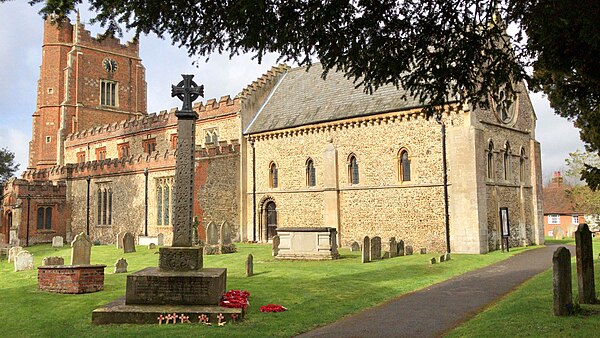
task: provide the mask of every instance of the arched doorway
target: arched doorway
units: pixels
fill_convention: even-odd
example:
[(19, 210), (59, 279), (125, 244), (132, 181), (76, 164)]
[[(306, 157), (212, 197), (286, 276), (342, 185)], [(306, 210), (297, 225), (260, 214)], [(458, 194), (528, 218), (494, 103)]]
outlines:
[(265, 206), (264, 211), (264, 216), (266, 227), (266, 239), (267, 241), (277, 234), (277, 214), (276, 205), (274, 201), (268, 201)]

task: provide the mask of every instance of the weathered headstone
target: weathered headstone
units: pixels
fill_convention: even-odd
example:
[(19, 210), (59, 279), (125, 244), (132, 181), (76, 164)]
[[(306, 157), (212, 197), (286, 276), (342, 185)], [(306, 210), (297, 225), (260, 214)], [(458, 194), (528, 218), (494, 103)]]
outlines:
[(553, 238), (556, 240), (562, 240), (564, 237), (565, 233), (563, 228), (559, 226), (557, 226), (553, 228)]
[(123, 237), (123, 249), (124, 253), (127, 253), (136, 252), (135, 245), (135, 240), (134, 236), (130, 232), (126, 232)]
[(11, 247), (20, 246), (20, 240), (18, 237), (17, 231), (15, 230), (10, 230), (9, 237), (9, 244)]
[(220, 237), (221, 245), (228, 245), (232, 243), (231, 236), (231, 228), (228, 222), (225, 221), (221, 224), (220, 229)]
[(272, 255), (273, 257), (277, 256), (279, 252), (280, 238), (278, 235), (276, 235), (272, 237)]
[(159, 246), (163, 246), (164, 244), (164, 234), (160, 233), (157, 236), (157, 245)]
[(569, 224), (567, 228), (567, 235), (565, 236), (573, 238), (575, 235), (575, 233), (578, 229), (578, 225), (573, 224)]
[(15, 246), (11, 248), (10, 247), (8, 254), (8, 262), (14, 262), (14, 260), (16, 256), (19, 252), (23, 251), (23, 248), (19, 246)]
[(580, 225), (575, 233), (576, 248), (577, 274), (579, 298), (579, 302), (583, 304), (594, 304), (596, 301), (595, 289), (594, 272), (593, 256), (592, 237), (588, 225), (584, 223)]
[(71, 244), (71, 265), (90, 265), (90, 260), (92, 243), (89, 237), (85, 233), (81, 232), (80, 234), (75, 237)]
[(42, 264), (44, 266), (53, 266), (64, 265), (64, 258), (59, 256), (47, 256), (49, 257), (44, 257)]
[(363, 240), (362, 253), (362, 263), (367, 263), (371, 261), (370, 257), (371, 251), (371, 242), (369, 237), (367, 236), (365, 236)]
[(378, 236), (376, 236), (371, 239), (371, 248), (370, 259), (372, 260), (376, 260), (381, 259), (381, 238)]
[(396, 239), (395, 237), (391, 237), (389, 241), (389, 257), (392, 258), (396, 257), (398, 253), (398, 251)]
[(573, 309), (572, 296), (571, 261), (571, 255), (568, 249), (561, 246), (553, 253), (553, 298), (554, 316), (563, 316), (571, 314)]
[(413, 255), (413, 247), (411, 245), (407, 245), (405, 249), (406, 255)]
[(16, 256), (14, 260), (14, 271), (16, 272), (18, 271), (31, 270), (34, 268), (33, 261), (33, 255), (29, 252), (25, 250), (19, 252)]
[(218, 245), (219, 243), (219, 230), (214, 222), (213, 223), (212, 221), (207, 224), (206, 231), (207, 244), (210, 245)]
[(434, 257), (433, 256), (430, 260), (430, 264), (436, 264), (436, 258)]
[(445, 255), (441, 255), (439, 258), (439, 261), (440, 263), (445, 261)]
[(150, 243), (149, 245), (148, 243), (148, 248), (149, 250), (153, 250), (156, 249), (156, 244), (154, 243)]
[(64, 243), (64, 240), (62, 236), (54, 236), (52, 239), (52, 247), (54, 248), (58, 248), (63, 247)]
[(427, 249), (425, 248), (421, 248), (420, 250), (420, 254), (427, 254)]
[(350, 246), (351, 252), (356, 252), (361, 250), (360, 248), (360, 244), (358, 242), (354, 241), (353, 241)]
[(116, 238), (116, 245), (118, 249), (122, 249), (123, 247), (123, 236), (125, 235), (125, 231), (121, 231), (117, 233)]
[(404, 242), (403, 240), (399, 240), (397, 244), (397, 255), (400, 256), (404, 256), (405, 254), (405, 249)]
[(248, 254), (246, 261), (246, 276), (249, 277), (253, 276), (253, 256), (252, 254)]
[(121, 258), (117, 261), (116, 260), (114, 273), (126, 273), (127, 271), (128, 264), (126, 260), (127, 259)]

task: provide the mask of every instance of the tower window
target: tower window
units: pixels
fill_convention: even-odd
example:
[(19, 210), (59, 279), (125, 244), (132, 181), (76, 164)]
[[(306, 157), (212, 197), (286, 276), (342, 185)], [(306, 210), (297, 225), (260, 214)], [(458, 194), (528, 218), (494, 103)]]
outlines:
[(51, 136), (46, 136), (46, 143), (50, 143), (51, 141)]
[(107, 106), (118, 107), (118, 83), (113, 81), (104, 80), (100, 80), (100, 105)]
[(488, 146), (487, 159), (487, 178), (489, 179), (493, 179), (494, 177), (493, 164), (493, 152), (494, 146), (492, 142), (490, 141)]

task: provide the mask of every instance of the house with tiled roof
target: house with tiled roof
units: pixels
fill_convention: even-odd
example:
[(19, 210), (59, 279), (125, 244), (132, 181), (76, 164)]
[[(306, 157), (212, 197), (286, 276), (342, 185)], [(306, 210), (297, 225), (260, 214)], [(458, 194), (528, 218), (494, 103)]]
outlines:
[(567, 236), (571, 236), (579, 224), (585, 222), (584, 219), (585, 212), (577, 207), (568, 192), (571, 187), (565, 183), (560, 171), (555, 171), (550, 184), (543, 189), (544, 203), (544, 232), (546, 236), (552, 236), (556, 227), (561, 227)]

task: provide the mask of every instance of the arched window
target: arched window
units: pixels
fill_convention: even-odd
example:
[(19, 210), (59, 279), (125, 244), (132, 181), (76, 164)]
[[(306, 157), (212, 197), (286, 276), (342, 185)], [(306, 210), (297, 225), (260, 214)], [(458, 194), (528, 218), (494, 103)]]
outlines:
[(52, 207), (39, 207), (37, 213), (37, 229), (40, 230), (51, 230), (52, 228)]
[(277, 188), (278, 186), (278, 170), (277, 165), (273, 162), (272, 161), (269, 167), (269, 184), (270, 188)]
[(112, 209), (113, 203), (112, 204), (113, 195), (113, 191), (109, 188), (99, 188), (97, 193), (98, 199), (97, 212), (98, 210), (97, 217), (97, 225), (112, 225)]
[(509, 180), (510, 176), (510, 172), (511, 168), (510, 163), (510, 158), (511, 154), (510, 151), (510, 146), (508, 142), (506, 142), (505, 147), (503, 158), (504, 174), (504, 178), (505, 180)]
[(400, 181), (411, 181), (410, 161), (408, 153), (408, 151), (404, 149), (400, 151), (399, 162), (399, 175)]
[(525, 182), (525, 149), (523, 148), (522, 147), (520, 153), (520, 157), (519, 172), (520, 182)]
[(359, 170), (357, 160), (355, 155), (351, 154), (348, 159), (348, 173), (349, 183), (354, 184), (358, 184), (359, 182)]
[(163, 177), (156, 180), (156, 196), (157, 218), (157, 225), (167, 226), (171, 225), (172, 219), (172, 210), (174, 183), (174, 177)]
[(494, 146), (492, 141), (490, 141), (488, 146), (487, 161), (487, 178), (489, 179), (493, 179), (494, 177), (493, 158), (493, 154)]
[(314, 164), (313, 160), (310, 157), (306, 162), (306, 176), (307, 186), (308, 186), (312, 187), (316, 185), (316, 176)]

